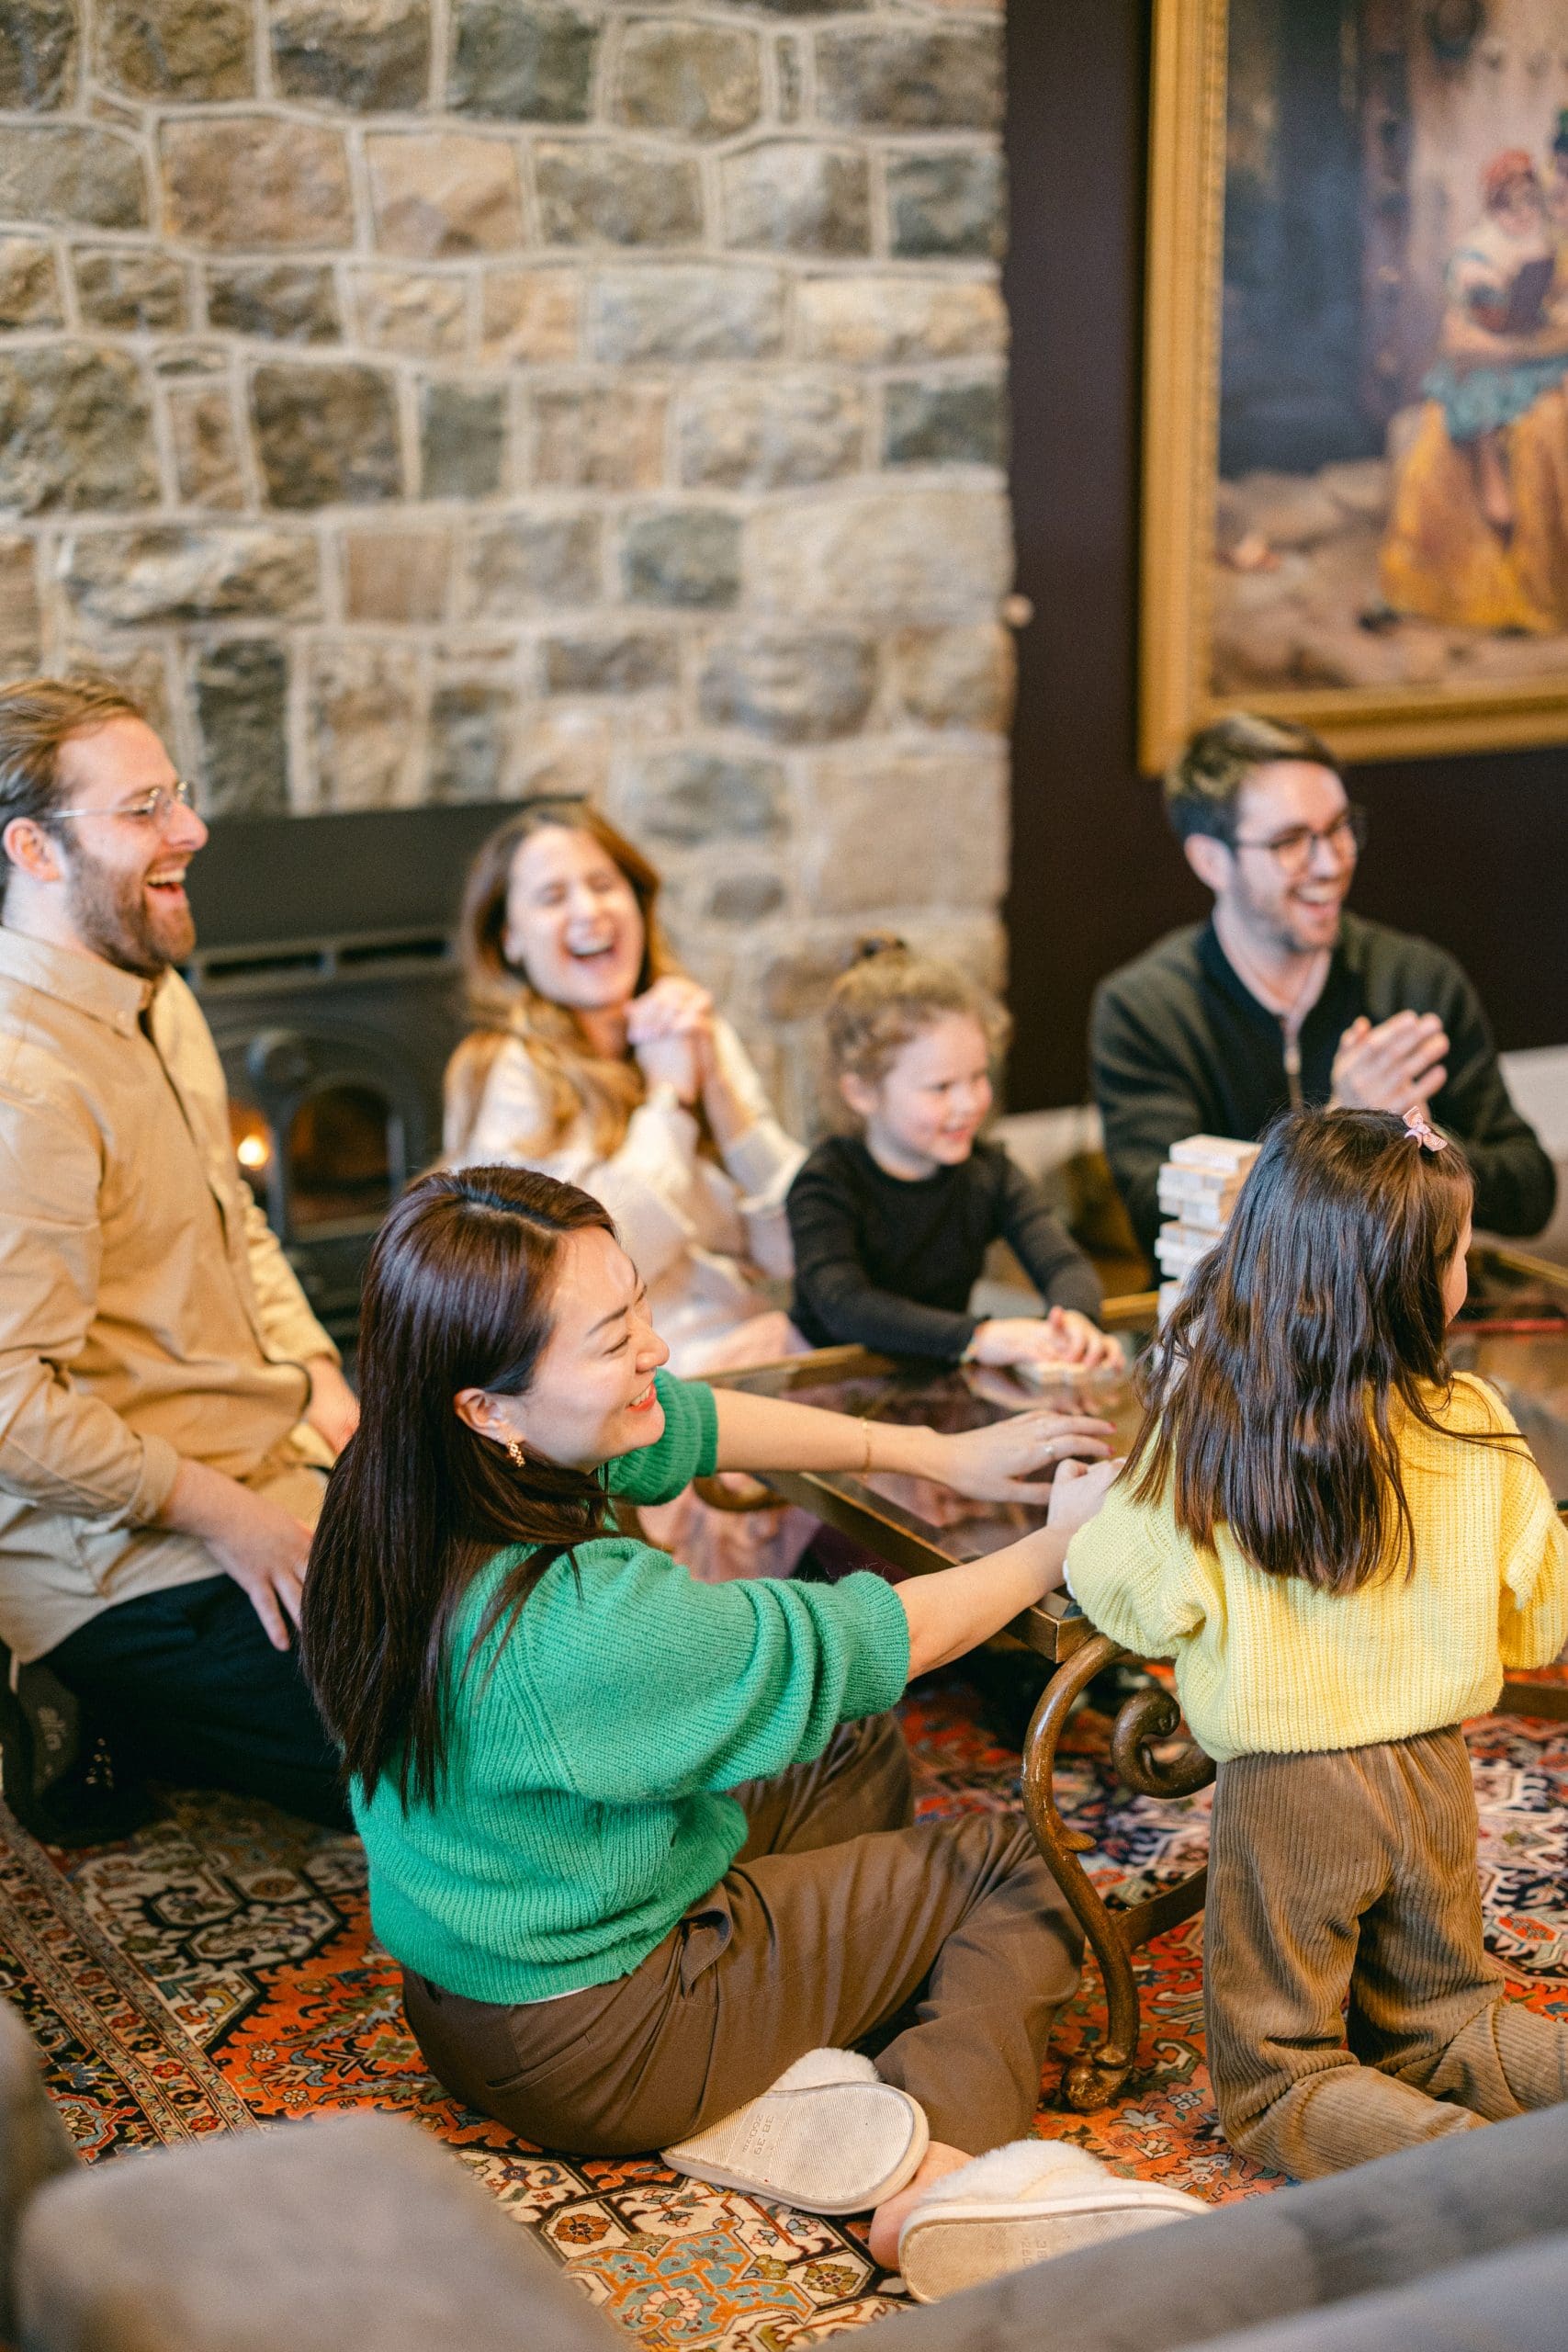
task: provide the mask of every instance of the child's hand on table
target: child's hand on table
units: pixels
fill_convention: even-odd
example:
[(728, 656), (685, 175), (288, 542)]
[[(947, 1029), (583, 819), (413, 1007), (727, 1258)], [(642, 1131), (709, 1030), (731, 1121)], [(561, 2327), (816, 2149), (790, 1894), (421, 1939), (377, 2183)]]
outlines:
[(1047, 1518), (1049, 1526), (1072, 1532), (1089, 1522), (1098, 1511), (1113, 1482), (1125, 1465), (1123, 1456), (1089, 1464), (1077, 1461), (1065, 1461), (1051, 1487)]
[(1078, 1370), (1125, 1369), (1125, 1358), (1119, 1341), (1080, 1311), (1054, 1306), (1043, 1320), (1043, 1327), (1057, 1346), (1056, 1357), (1043, 1356), (1042, 1361), (1063, 1361)]
[(1107, 1367), (1122, 1368), (1124, 1359), (1118, 1342), (1078, 1311), (1054, 1306), (1044, 1317), (988, 1318), (978, 1326), (966, 1353), (969, 1361), (994, 1367), (1044, 1367), (1088, 1371)]
[(986, 1427), (942, 1438), (941, 1477), (957, 1491), (975, 1499), (1044, 1504), (1054, 1492), (1050, 1484), (1043, 1482), (1072, 1458), (1099, 1463), (1109, 1454), (1113, 1430), (1111, 1423), (1091, 1416), (1057, 1413), (1042, 1409), (1013, 1415)]

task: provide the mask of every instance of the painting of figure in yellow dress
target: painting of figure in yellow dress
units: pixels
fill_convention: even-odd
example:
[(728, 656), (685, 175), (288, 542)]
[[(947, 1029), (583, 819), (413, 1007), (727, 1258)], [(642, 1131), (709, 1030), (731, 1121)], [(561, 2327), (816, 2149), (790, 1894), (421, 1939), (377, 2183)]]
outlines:
[(1568, 739), (1568, 0), (1156, 0), (1145, 481), (1144, 746), (1151, 765), (1185, 726), (1243, 702), (1308, 718), (1352, 756)]
[(1395, 477), (1391, 517), (1382, 553), (1382, 581), (1391, 609), (1461, 628), (1556, 636), (1568, 630), (1568, 111), (1559, 120), (1548, 189), (1527, 150), (1506, 149), (1490, 162), (1483, 176), (1484, 215), (1451, 257), (1439, 357), (1424, 384), (1427, 402)]

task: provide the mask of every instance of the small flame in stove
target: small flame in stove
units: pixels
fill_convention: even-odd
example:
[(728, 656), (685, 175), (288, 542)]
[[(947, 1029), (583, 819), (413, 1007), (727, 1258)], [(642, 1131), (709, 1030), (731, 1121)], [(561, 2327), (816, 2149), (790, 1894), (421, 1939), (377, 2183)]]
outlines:
[(239, 1166), (248, 1178), (254, 1180), (269, 1168), (274, 1159), (274, 1141), (268, 1123), (258, 1108), (251, 1102), (231, 1101), (230, 1109), (231, 1133)]

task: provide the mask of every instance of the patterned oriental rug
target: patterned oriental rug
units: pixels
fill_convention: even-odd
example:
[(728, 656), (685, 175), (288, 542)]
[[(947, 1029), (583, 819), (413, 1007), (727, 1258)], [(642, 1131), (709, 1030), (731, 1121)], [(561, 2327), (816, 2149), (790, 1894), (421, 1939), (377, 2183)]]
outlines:
[[(449, 2144), (521, 2226), (531, 2229), (602, 2310), (653, 2352), (784, 2352), (897, 2308), (898, 2285), (873, 2270), (855, 2224), (817, 2220), (677, 2178), (653, 2161), (581, 2162), (521, 2148), (486, 2120), (449, 2101), (423, 2069), (397, 2003), (397, 1970), (370, 1936), (360, 1847), (230, 1799), (174, 1796), (163, 1816), (129, 1843), (71, 1857), (45, 1851), (0, 1812), (0, 1993), (17, 2007), (46, 2055), (49, 2087), (84, 2158), (363, 2105), (402, 2113)], [(1040, 2130), (1076, 2140), (1122, 2170), (1162, 2178), (1216, 2203), (1278, 2185), (1225, 2149), (1210, 2104), (1202, 2048), (1201, 1922), (1194, 1919), (1149, 1948), (1143, 1960), (1145, 2040), (1128, 2096), (1096, 2117), (1075, 2117), (1057, 2101), (1057, 2061), (1103, 2025), (1096, 1972), (1066, 2020), (1043, 2085)], [(1500, 1715), (1472, 1726), (1470, 1743), (1483, 1823), (1482, 1868), (1489, 1939), (1517, 1996), (1568, 2017), (1568, 1725)], [(1102, 1882), (1133, 1894), (1194, 1867), (1205, 1843), (1205, 1796), (1172, 1804), (1126, 1797), (1111, 1781), (1105, 1720), (1086, 1711), (1069, 1733), (1062, 1762), (1064, 1814), (1096, 1838), (1090, 1868)], [(903, 1715), (929, 1813), (1015, 1807), (1020, 1760), (982, 1729), (972, 1692), (954, 1680), (908, 1700)]]

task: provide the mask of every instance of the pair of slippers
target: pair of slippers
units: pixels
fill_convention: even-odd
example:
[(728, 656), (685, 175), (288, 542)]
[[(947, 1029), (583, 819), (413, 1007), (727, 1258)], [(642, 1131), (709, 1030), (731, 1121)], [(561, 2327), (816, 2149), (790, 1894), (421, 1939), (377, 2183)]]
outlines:
[[(907, 2093), (881, 2080), (870, 2060), (852, 2052), (823, 2050), (807, 2053), (765, 2093), (691, 2139), (663, 2151), (664, 2162), (684, 2175), (821, 2213), (842, 2214), (874, 2209), (908, 2186), (925, 2157), (931, 2137), (923, 2110)], [(1057, 2254), (1209, 2210), (1201, 2201), (1158, 2184), (1122, 2177), (1068, 2143), (1027, 2140), (989, 2152), (935, 2182), (913, 2206), (899, 2230), (898, 2262), (908, 2293), (929, 2302)]]

